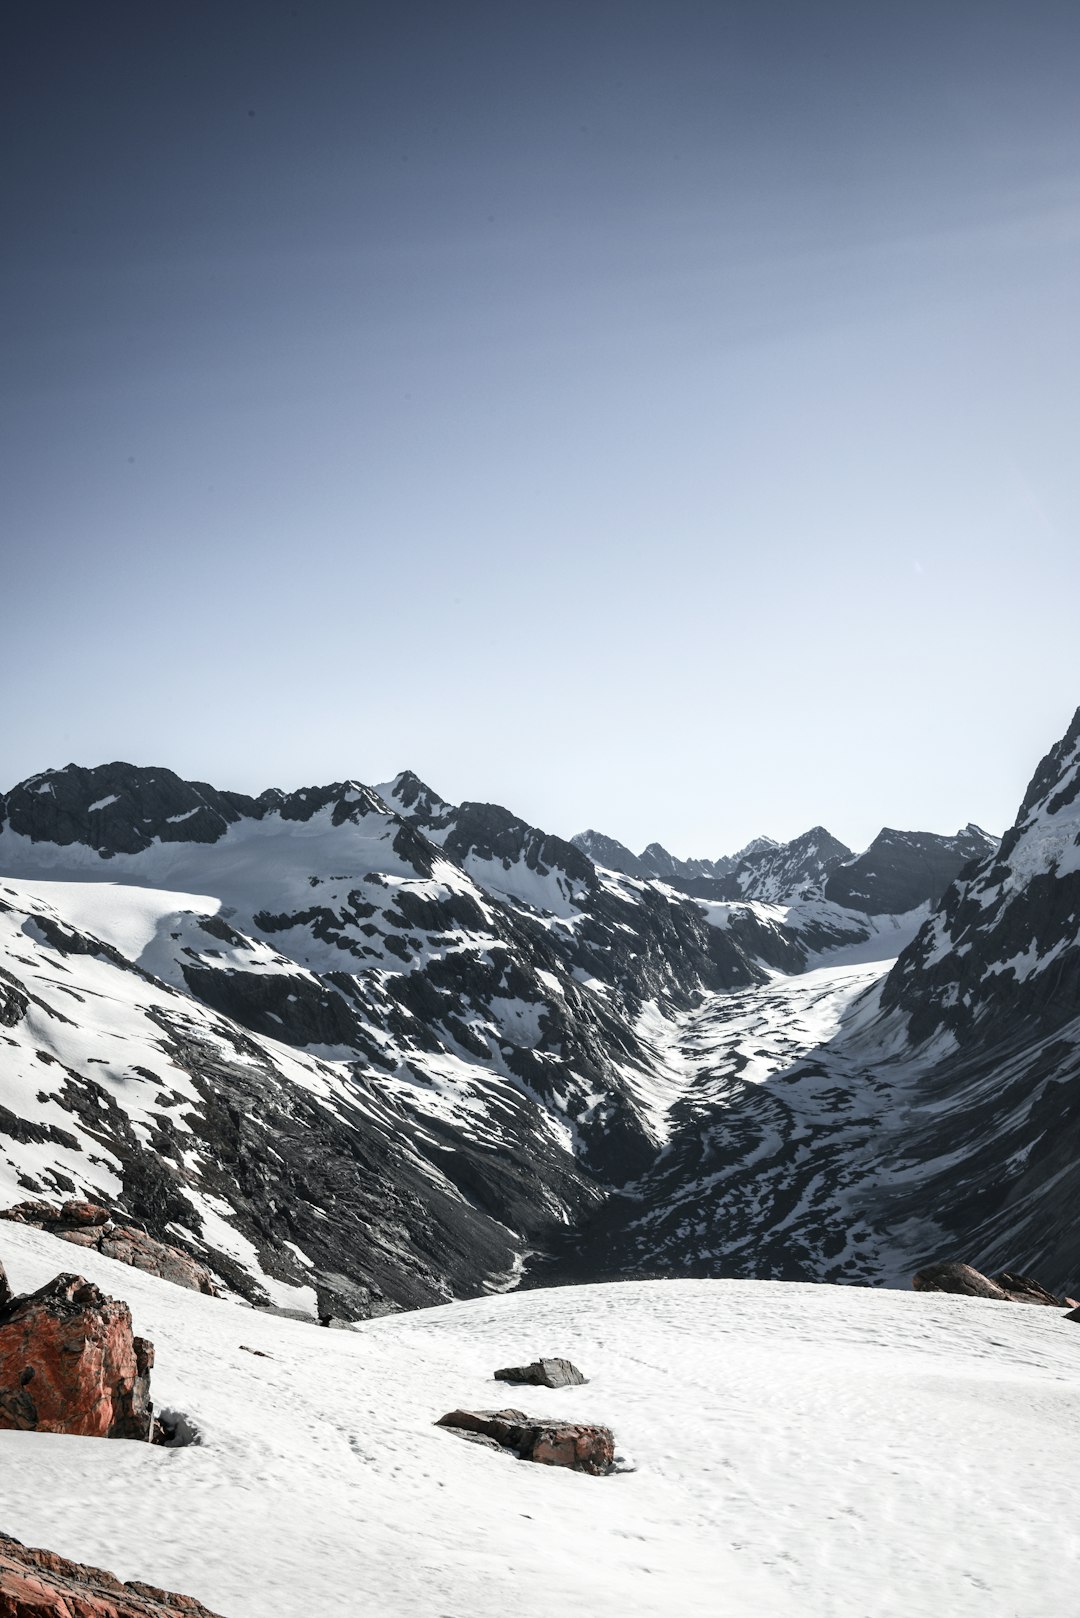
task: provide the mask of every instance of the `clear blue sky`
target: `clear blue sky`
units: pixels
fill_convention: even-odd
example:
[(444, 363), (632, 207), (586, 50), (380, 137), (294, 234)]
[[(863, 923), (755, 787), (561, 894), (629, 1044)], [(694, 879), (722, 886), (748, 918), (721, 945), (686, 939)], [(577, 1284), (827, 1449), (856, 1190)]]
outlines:
[(0, 787), (47, 766), (128, 758), (244, 790), (415, 769), (447, 797), (493, 799), (564, 835), (593, 824), (638, 847), (656, 836), (678, 853), (719, 854), (761, 831), (785, 838), (818, 821), (859, 847), (884, 823), (937, 830), (1010, 820), (1032, 768), (1080, 703), (1080, 468), (1077, 397), (1080, 368), (1080, 10), (1071, 2), (715, 0), (364, 3), (360, 0), (35, 0), (3, 9), (4, 218), (10, 250), (2, 269), (3, 691)]

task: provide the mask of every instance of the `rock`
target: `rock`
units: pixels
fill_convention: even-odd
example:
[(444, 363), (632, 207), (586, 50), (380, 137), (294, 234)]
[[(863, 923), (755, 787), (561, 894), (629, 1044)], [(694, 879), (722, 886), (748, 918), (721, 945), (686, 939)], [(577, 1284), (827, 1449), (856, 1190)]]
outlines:
[(494, 1379), (517, 1384), (527, 1384), (554, 1388), (584, 1384), (587, 1380), (577, 1368), (567, 1359), (553, 1357), (540, 1359), (525, 1366), (504, 1368), (494, 1372)]
[(138, 1581), (123, 1583), (108, 1571), (76, 1563), (51, 1552), (23, 1546), (20, 1542), (0, 1532), (0, 1618), (170, 1618), (181, 1613), (189, 1618), (219, 1618), (194, 1598), (177, 1595)]
[(109, 1211), (102, 1206), (86, 1201), (70, 1198), (60, 1209), (60, 1219), (65, 1223), (80, 1226), (98, 1226), (107, 1224), (110, 1219)]
[(1050, 1293), (1034, 1278), (1008, 1272), (1002, 1272), (993, 1278), (994, 1282), (1003, 1289), (1010, 1300), (1015, 1302), (1056, 1307), (1062, 1307), (1063, 1300)]
[(0, 1310), (0, 1428), (146, 1440), (151, 1434), (152, 1417), (149, 1387), (154, 1345), (133, 1334), (128, 1304), (110, 1299), (77, 1274), (61, 1274), (34, 1293), (10, 1298)]
[(1026, 1304), (1061, 1307), (1068, 1302), (1050, 1293), (1034, 1278), (1005, 1270), (991, 1279), (965, 1263), (945, 1262), (924, 1267), (912, 1279), (915, 1290), (944, 1292)]
[(1065, 1319), (1070, 1320), (1074, 1320), (1080, 1322), (1080, 1305), (1077, 1305), (1064, 1316)]
[(476, 1412), (458, 1409), (445, 1415), (436, 1424), (473, 1440), (480, 1435), (513, 1452), (521, 1459), (547, 1465), (566, 1467), (596, 1476), (608, 1475), (614, 1464), (614, 1439), (610, 1429), (598, 1425), (531, 1417), (512, 1409)]
[(999, 1301), (1009, 1301), (1009, 1297), (1003, 1287), (967, 1264), (956, 1262), (943, 1262), (924, 1267), (913, 1277), (912, 1286), (916, 1291), (941, 1292), (992, 1299)]
[(208, 1270), (182, 1250), (151, 1237), (137, 1228), (115, 1224), (109, 1210), (91, 1202), (71, 1199), (59, 1209), (43, 1201), (27, 1201), (0, 1212), (0, 1218), (36, 1226), (72, 1244), (93, 1249), (108, 1257), (192, 1290), (211, 1296), (217, 1296), (217, 1289)]

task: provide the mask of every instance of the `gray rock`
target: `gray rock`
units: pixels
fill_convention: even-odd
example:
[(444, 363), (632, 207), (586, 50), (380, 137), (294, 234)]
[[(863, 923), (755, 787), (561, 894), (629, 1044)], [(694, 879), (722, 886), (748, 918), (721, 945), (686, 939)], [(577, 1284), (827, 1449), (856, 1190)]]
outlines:
[(526, 1384), (554, 1388), (584, 1384), (587, 1380), (579, 1370), (567, 1359), (554, 1357), (540, 1358), (524, 1366), (502, 1368), (494, 1372), (494, 1379), (517, 1384)]

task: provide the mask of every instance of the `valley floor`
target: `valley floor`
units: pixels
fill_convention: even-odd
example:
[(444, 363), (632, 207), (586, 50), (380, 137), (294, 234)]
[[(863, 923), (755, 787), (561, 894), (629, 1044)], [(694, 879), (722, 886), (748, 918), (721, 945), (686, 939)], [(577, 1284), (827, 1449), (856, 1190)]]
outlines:
[[(131, 1303), (136, 1327), (156, 1342), (155, 1399), (198, 1425), (202, 1444), (172, 1451), (128, 1443), (0, 1431), (0, 1527), (27, 1542), (196, 1596), (228, 1618), (351, 1618), (366, 1611), (392, 1618), (552, 1618), (563, 1611), (648, 1618), (938, 1618), (1056, 1618), (1075, 1607), (1078, 1546), (1074, 1510), (1080, 1483), (1080, 1329), (1055, 1310), (860, 1288), (729, 1281), (631, 1283), (508, 1294), (381, 1319), (351, 1331), (327, 1331), (184, 1291), (86, 1251), (77, 1260), (91, 1280)], [(458, 1405), (487, 1409), (509, 1401), (537, 1413), (607, 1421), (638, 1470), (601, 1480), (511, 1461), (433, 1428), (434, 1419)], [(31, 1290), (73, 1262), (72, 1250), (34, 1229), (0, 1226), (0, 1255), (17, 1290)], [(512, 1391), (490, 1380), (493, 1368), (541, 1353), (569, 1354), (591, 1380), (583, 1388)]]

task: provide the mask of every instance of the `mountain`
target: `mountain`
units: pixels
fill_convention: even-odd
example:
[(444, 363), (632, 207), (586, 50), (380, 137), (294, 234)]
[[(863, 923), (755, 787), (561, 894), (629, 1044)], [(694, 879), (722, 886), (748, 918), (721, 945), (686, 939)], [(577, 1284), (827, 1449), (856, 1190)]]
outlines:
[(771, 846), (769, 839), (757, 839), (739, 854), (715, 859), (680, 859), (672, 855), (658, 842), (651, 843), (639, 855), (635, 855), (622, 843), (597, 831), (588, 830), (574, 836), (570, 841), (598, 865), (645, 880), (659, 879), (679, 888), (687, 883), (719, 881), (734, 869), (743, 855), (765, 845)]
[[(1043, 763), (1001, 848), (971, 826), (954, 838), (887, 832), (856, 856), (821, 828), (747, 854), (703, 895), (680, 893), (667, 878), (626, 875), (496, 804), (448, 802), (410, 771), (376, 789), (355, 780), (251, 797), (124, 764), (46, 771), (0, 798), (0, 1198), (89, 1196), (190, 1252), (249, 1302), (345, 1320), (526, 1283), (649, 1275), (749, 1276), (896, 1284), (928, 1258), (963, 1257), (985, 1269), (1032, 1268), (1056, 1291), (1073, 1289), (1080, 1260), (1070, 1209), (1077, 1147), (1076, 726)], [(944, 894), (928, 893), (953, 862), (962, 869)], [(900, 914), (879, 905), (920, 899)]]
[(669, 1139), (644, 1176), (602, 1206), (562, 1254), (561, 1275), (720, 1274), (897, 1284), (928, 1259), (961, 1257), (986, 1271), (1006, 1268), (1037, 1274), (1052, 1288), (1074, 1293), (1080, 1276), (1080, 1233), (1073, 1214), (1080, 1191), (1080, 712), (1066, 735), (1039, 765), (1012, 829), (974, 865), (967, 865), (919, 926), (867, 917), (874, 951), (895, 930), (899, 958), (884, 975), (860, 949), (833, 952), (838, 966), (702, 1004), (684, 1038), (696, 1061), (669, 1112)]
[(818, 826), (787, 843), (759, 847), (739, 860), (728, 880), (728, 896), (775, 903), (800, 897), (819, 891), (826, 877), (840, 862), (850, 857), (852, 851), (822, 827)]
[(928, 902), (936, 901), (966, 864), (991, 852), (997, 841), (972, 823), (952, 836), (884, 828), (865, 851), (857, 855), (820, 825), (784, 844), (759, 837), (736, 855), (714, 861), (677, 859), (655, 842), (637, 856), (617, 841), (591, 829), (570, 840), (596, 864), (643, 880), (658, 879), (694, 897), (721, 902), (747, 900), (780, 905), (819, 894), (842, 909), (873, 916), (907, 913)]
[(969, 863), (983, 860), (997, 848), (997, 840), (971, 823), (952, 836), (883, 829), (864, 852), (840, 862), (828, 872), (823, 889), (825, 897), (840, 905), (873, 915), (905, 913), (928, 901), (936, 901)]
[(45, 772), (0, 799), (0, 1018), (4, 1025), (0, 1176), (11, 1194), (84, 1195), (116, 1205), (162, 1240), (180, 1241), (245, 1297), (349, 1318), (507, 1283), (529, 1247), (541, 1246), (650, 1161), (656, 1147), (657, 1061), (649, 1029), (701, 995), (764, 980), (763, 968), (687, 899), (598, 870), (576, 849), (493, 805), (448, 805), (415, 777), (398, 777), (389, 802), (357, 781), (251, 798), (184, 781), (167, 770), (118, 765)]

